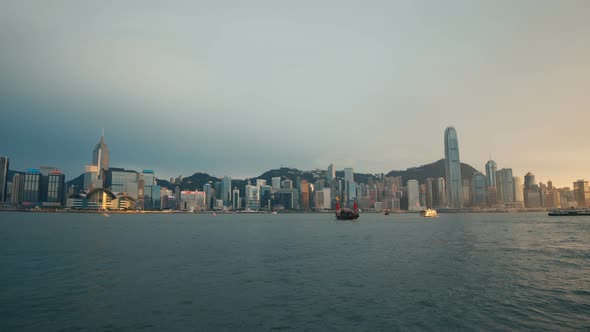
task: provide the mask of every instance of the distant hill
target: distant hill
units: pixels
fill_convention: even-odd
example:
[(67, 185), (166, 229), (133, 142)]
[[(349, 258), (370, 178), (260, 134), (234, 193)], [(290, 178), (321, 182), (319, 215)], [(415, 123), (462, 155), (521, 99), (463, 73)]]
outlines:
[[(420, 183), (424, 183), (427, 178), (445, 177), (445, 161), (446, 160), (442, 159), (432, 163), (416, 167), (409, 168), (403, 171), (392, 171), (386, 174), (387, 177), (394, 177), (401, 176), (404, 184), (409, 180), (412, 179), (418, 180)], [(471, 179), (473, 175), (477, 170), (471, 166), (465, 163), (461, 163), (461, 172), (463, 179)]]
[[(270, 185), (273, 177), (280, 177), (281, 180), (290, 179), (295, 183), (298, 177), (306, 180), (311, 183), (315, 183), (318, 179), (326, 179), (327, 171), (318, 169), (310, 171), (304, 171), (293, 168), (281, 167), (281, 168), (269, 170), (257, 177), (253, 177), (249, 179), (254, 185), (257, 179), (264, 179)], [(404, 184), (410, 179), (414, 179), (423, 184), (427, 178), (445, 177), (445, 173), (444, 158), (435, 162), (417, 167), (409, 168), (405, 170), (395, 170), (384, 175), (388, 177), (402, 176)], [(190, 176), (183, 178), (179, 186), (181, 190), (197, 190), (201, 191), (206, 183), (210, 183), (213, 187), (215, 182), (220, 182), (221, 179), (202, 172), (197, 172)], [(380, 175), (361, 173), (354, 173), (354, 178), (357, 183), (367, 183), (371, 180), (377, 180)], [(471, 179), (473, 175), (477, 170), (470, 165), (462, 163), (461, 168), (463, 178)], [(238, 188), (243, 196), (248, 179), (232, 179), (232, 188)], [(69, 187), (73, 185), (78, 188), (83, 188), (83, 174), (67, 182)], [(160, 179), (156, 179), (159, 186), (168, 188), (173, 190), (178, 184), (171, 184), (168, 180)], [(344, 171), (337, 171), (336, 176), (340, 178), (344, 177)]]

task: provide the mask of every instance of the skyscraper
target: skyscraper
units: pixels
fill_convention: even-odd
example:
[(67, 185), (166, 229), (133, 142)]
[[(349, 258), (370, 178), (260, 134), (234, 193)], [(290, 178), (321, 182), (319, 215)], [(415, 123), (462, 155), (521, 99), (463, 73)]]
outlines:
[(472, 205), (480, 207), (485, 206), (486, 202), (486, 190), (485, 192), (486, 184), (486, 178), (482, 173), (477, 172), (473, 175), (472, 184)]
[(504, 168), (496, 172), (497, 192), (497, 198), (498, 202), (503, 203), (501, 202), (507, 203), (515, 201), (514, 194), (514, 182), (512, 169)]
[(335, 178), (335, 168), (333, 163), (329, 165), (327, 172), (327, 184), (330, 185)]
[(353, 168), (345, 168), (344, 171), (344, 179), (345, 181), (354, 182), (354, 175)]
[(0, 202), (2, 202), (6, 201), (7, 189), (7, 184), (9, 165), (9, 158), (7, 157), (0, 157)]
[(417, 211), (421, 210), (420, 201), (420, 193), (419, 182), (416, 180), (408, 180), (407, 184), (408, 206), (408, 210), (411, 211)]
[(102, 179), (103, 172), (108, 170), (109, 166), (109, 150), (108, 146), (104, 143), (104, 133), (100, 140), (97, 144), (93, 152), (93, 160), (92, 164), (99, 167), (99, 178)]
[(486, 173), (486, 184), (488, 188), (491, 187), (496, 187), (496, 179), (497, 165), (495, 161), (491, 160), (490, 160), (486, 163), (485, 167)]
[(458, 209), (463, 207), (463, 192), (462, 185), (461, 168), (457, 133), (454, 127), (448, 127), (445, 131), (444, 139), (445, 143), (445, 161), (446, 181), (448, 202), (450, 207)]
[(228, 207), (230, 207), (232, 198), (231, 195), (232, 188), (231, 181), (232, 181), (230, 177), (226, 176), (222, 178), (221, 185), (221, 194), (220, 199), (224, 200), (223, 201), (223, 206)]

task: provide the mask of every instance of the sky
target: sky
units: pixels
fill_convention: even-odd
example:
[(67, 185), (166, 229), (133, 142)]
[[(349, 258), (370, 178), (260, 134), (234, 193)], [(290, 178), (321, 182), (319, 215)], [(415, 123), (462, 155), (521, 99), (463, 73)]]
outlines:
[(0, 155), (10, 156), (12, 170), (51, 164), (65, 171), (69, 179), (78, 175), (89, 162), (103, 127), (111, 153), (111, 166), (135, 169), (154, 169), (160, 178), (204, 172), (217, 176), (252, 177), (281, 166), (303, 169), (327, 168), (332, 161), (338, 169), (353, 167), (357, 172), (378, 173), (421, 165), (444, 158), (444, 129), (452, 124), (458, 131), (461, 160), (483, 171), (485, 162), (492, 156), (500, 168), (511, 168), (518, 177), (530, 171), (540, 180), (565, 186), (580, 178), (590, 179), (589, 131), (590, 93), (590, 0), (568, 0), (330, 1), (315, 0), (189, 1), (54, 1), (0, 0)]

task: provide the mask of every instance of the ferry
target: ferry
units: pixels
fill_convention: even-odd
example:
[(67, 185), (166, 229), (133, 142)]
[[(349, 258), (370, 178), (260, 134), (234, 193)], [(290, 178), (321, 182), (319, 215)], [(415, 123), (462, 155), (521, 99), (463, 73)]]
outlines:
[(437, 211), (433, 209), (429, 209), (421, 211), (421, 215), (422, 217), (431, 218), (438, 217)]
[(548, 215), (551, 216), (590, 216), (590, 210), (588, 209), (570, 209), (568, 210), (562, 209), (558, 210), (554, 210), (549, 212)]

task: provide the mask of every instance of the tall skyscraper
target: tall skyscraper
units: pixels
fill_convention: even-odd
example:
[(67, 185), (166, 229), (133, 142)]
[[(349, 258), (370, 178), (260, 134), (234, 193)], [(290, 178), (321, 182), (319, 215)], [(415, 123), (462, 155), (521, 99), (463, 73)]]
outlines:
[(421, 210), (420, 201), (420, 191), (419, 182), (416, 180), (408, 180), (407, 184), (408, 206), (408, 210), (411, 211), (417, 211)]
[(275, 190), (280, 190), (281, 188), (281, 177), (274, 177), (271, 179), (272, 189)]
[(329, 165), (327, 172), (327, 184), (330, 185), (335, 178), (336, 177), (335, 172), (335, 167), (333, 163)]
[(7, 197), (7, 185), (9, 166), (9, 158), (7, 157), (0, 157), (0, 202), (5, 202)]
[(515, 177), (513, 178), (514, 188), (514, 196), (515, 202), (522, 202), (522, 203), (524, 207), (524, 194), (523, 181), (521, 177)]
[(477, 172), (473, 175), (472, 184), (472, 205), (476, 206), (481, 207), (486, 205), (486, 177), (482, 174)]
[(109, 150), (108, 146), (104, 143), (104, 132), (100, 140), (97, 144), (93, 152), (93, 160), (92, 164), (99, 167), (99, 178), (102, 179), (103, 173), (108, 170), (109, 166)]
[(224, 200), (223, 201), (223, 206), (228, 207), (230, 207), (232, 198), (231, 195), (232, 188), (231, 181), (232, 181), (230, 177), (226, 176), (222, 179), (221, 184), (221, 194), (220, 199)]
[(345, 181), (354, 182), (354, 173), (353, 168), (345, 168), (344, 171), (344, 179)]
[(514, 182), (512, 169), (504, 168), (496, 172), (497, 192), (497, 199), (500, 203), (505, 202), (503, 203), (513, 202), (515, 201), (514, 194)]
[(454, 127), (448, 127), (445, 131), (444, 139), (445, 143), (445, 163), (446, 179), (447, 195), (449, 207), (458, 209), (463, 207), (463, 194), (462, 183), (461, 168), (457, 133)]
[(491, 187), (496, 187), (496, 179), (497, 165), (495, 161), (491, 160), (490, 160), (486, 163), (485, 167), (486, 173), (486, 185), (488, 188)]

